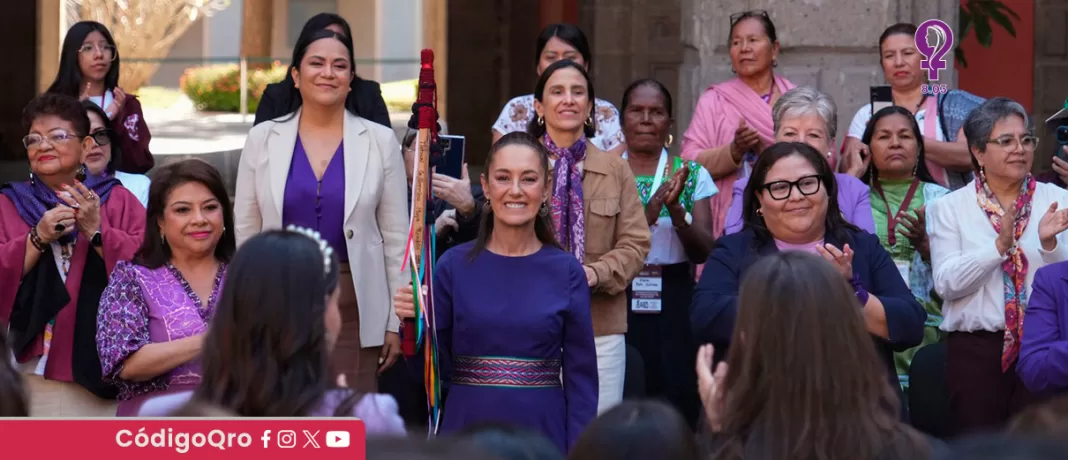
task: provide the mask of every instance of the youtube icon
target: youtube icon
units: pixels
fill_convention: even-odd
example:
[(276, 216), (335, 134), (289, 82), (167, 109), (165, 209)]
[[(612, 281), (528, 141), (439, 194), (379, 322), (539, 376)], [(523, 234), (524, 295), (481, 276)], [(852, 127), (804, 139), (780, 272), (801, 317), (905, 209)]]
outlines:
[(348, 431), (328, 431), (326, 434), (326, 446), (332, 448), (348, 448), (350, 445), (350, 435)]

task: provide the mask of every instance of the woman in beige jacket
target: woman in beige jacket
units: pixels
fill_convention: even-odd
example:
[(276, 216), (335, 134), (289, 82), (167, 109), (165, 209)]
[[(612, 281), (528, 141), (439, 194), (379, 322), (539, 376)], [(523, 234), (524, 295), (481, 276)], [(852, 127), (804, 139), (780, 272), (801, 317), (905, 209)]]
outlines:
[(392, 293), (406, 281), (401, 271), (408, 221), (405, 175), (399, 144), (391, 130), (345, 111), (345, 100), (354, 74), (351, 38), (323, 29), (297, 42), (290, 70), (296, 87), (290, 115), (260, 124), (250, 131), (240, 160), (235, 199), (235, 230), (239, 245), (260, 231), (294, 225), (314, 229), (331, 245), (341, 261), (340, 274), (351, 281), (340, 283), (339, 302), (343, 324), (331, 362), (332, 372), (344, 374), (350, 387), (363, 392), (376, 391), (376, 375), (392, 365), (400, 354), (399, 321), (393, 310)]

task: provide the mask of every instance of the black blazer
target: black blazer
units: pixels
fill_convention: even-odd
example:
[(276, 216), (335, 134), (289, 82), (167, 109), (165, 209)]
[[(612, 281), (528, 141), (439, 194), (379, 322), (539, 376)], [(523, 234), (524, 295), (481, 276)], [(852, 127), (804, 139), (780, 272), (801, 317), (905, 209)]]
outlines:
[[(840, 249), (847, 242), (854, 251), (853, 270), (866, 290), (881, 301), (884, 306), (890, 339), (873, 337), (877, 350), (884, 362), (888, 379), (900, 397), (901, 390), (892, 354), (921, 344), (927, 313), (905, 283), (891, 258), (875, 236), (863, 231), (848, 231), (847, 241), (843, 241), (828, 232), (824, 240)], [(691, 325), (694, 338), (700, 343), (711, 343), (715, 345), (717, 358), (721, 359), (725, 354), (733, 332), (737, 311), (737, 303), (741, 281), (748, 269), (760, 256), (779, 251), (773, 241), (758, 246), (753, 230), (747, 229), (717, 240), (695, 289), (691, 311)]]
[[(356, 115), (392, 129), (388, 110), (383, 99), (379, 83), (369, 80), (365, 80), (357, 77), (352, 80), (351, 89), (346, 101), (346, 109)], [(288, 75), (283, 81), (267, 85), (256, 112), (255, 116), (254, 125), (287, 115), (291, 104), (290, 91), (293, 87), (292, 77)]]

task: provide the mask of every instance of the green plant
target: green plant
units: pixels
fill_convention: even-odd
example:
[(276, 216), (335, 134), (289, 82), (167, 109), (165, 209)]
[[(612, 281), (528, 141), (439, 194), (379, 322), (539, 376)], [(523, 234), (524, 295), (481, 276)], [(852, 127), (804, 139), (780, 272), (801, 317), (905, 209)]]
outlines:
[(967, 0), (960, 6), (959, 21), (959, 35), (954, 52), (956, 60), (960, 63), (962, 68), (967, 68), (967, 61), (961, 44), (970, 31), (974, 30), (978, 43), (984, 47), (990, 47), (992, 43), (993, 33), (992, 21), (998, 25), (1012, 36), (1016, 38), (1016, 31), (1012, 20), (1020, 20), (1018, 14), (999, 0)]
[[(240, 112), (240, 67), (236, 64), (224, 64), (189, 68), (184, 72), (180, 82), (181, 89), (199, 110), (213, 112)], [(247, 84), (248, 92), (247, 107), (250, 114), (255, 112), (267, 84), (279, 81), (284, 78), (287, 67), (275, 62), (266, 69), (247, 69)]]

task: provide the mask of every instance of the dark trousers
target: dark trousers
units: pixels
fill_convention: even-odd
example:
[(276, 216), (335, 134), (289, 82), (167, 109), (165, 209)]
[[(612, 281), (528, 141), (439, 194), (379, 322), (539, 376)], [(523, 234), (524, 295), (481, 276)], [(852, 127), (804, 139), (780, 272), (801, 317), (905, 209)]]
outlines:
[(963, 332), (951, 332), (947, 339), (947, 380), (949, 392), (949, 403), (956, 435), (960, 436), (1001, 429), (1012, 416), (1034, 400), (1033, 396), (1025, 387), (1015, 371), (1015, 365), (1003, 373), (1001, 365), (1004, 332), (977, 331), (969, 333)]
[(661, 298), (662, 311), (658, 313), (635, 313), (630, 310), (631, 291), (627, 288), (628, 302), (628, 330), (625, 341), (638, 350), (644, 362), (644, 373), (647, 397), (665, 400), (678, 410), (695, 429), (701, 405), (697, 390), (695, 366), (697, 348), (691, 337), (689, 310), (695, 284), (690, 263), (662, 266), (663, 280)]

